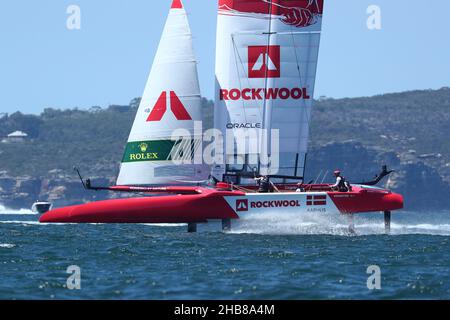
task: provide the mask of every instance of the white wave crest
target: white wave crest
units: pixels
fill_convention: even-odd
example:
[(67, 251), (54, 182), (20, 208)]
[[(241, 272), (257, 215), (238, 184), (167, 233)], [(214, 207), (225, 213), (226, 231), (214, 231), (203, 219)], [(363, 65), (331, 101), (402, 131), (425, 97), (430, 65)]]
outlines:
[(13, 220), (5, 221), (7, 220), (1, 221), (0, 219), (0, 224), (20, 224), (25, 226), (26, 225), (44, 225), (44, 224), (39, 222), (39, 221), (18, 220)]
[(4, 207), (6, 206), (0, 205), (0, 215), (33, 215), (37, 214), (33, 212), (29, 209), (25, 209), (15, 210)]
[(15, 247), (15, 245), (13, 244), (0, 244), (0, 248), (5, 248), (10, 249)]
[(187, 225), (188, 224), (180, 223), (162, 223), (145, 223), (147, 224), (143, 224), (143, 225), (155, 227), (182, 227)]

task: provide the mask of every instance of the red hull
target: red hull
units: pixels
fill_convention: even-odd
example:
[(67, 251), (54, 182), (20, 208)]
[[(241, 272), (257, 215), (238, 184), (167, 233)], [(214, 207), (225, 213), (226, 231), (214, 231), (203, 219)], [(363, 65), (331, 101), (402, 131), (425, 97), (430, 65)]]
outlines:
[[(102, 201), (56, 209), (45, 213), (39, 220), (43, 223), (191, 223), (200, 223), (218, 219), (239, 219), (239, 212), (225, 199), (244, 198), (248, 195), (240, 191), (233, 191), (196, 187), (169, 187), (167, 188), (147, 189), (153, 193), (158, 192), (169, 193), (173, 195), (164, 195), (149, 197), (132, 198)], [(324, 185), (309, 186), (312, 192), (323, 192), (333, 203), (339, 212), (347, 214), (382, 211), (390, 211), (403, 209), (403, 196), (385, 190), (354, 187), (353, 191), (345, 193), (323, 191), (330, 186)], [(280, 195), (292, 196), (296, 195), (306, 197), (309, 193), (299, 193), (287, 192), (293, 187), (285, 186)], [(125, 191), (131, 187), (114, 187), (118, 190)], [(260, 194), (261, 198), (270, 194)]]

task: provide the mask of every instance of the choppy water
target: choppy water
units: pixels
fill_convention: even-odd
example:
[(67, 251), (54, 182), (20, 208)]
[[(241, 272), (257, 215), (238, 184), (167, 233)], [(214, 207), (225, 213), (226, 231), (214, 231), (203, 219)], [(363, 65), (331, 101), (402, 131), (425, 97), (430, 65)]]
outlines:
[[(122, 225), (40, 225), (36, 217), (26, 210), (12, 212), (0, 209), (0, 299), (80, 299), (85, 298), (108, 299), (378, 299), (450, 299), (450, 213), (412, 213), (404, 212), (393, 215), (392, 236), (383, 235), (383, 220), (381, 215), (374, 218), (367, 216), (356, 219), (357, 236), (348, 235), (346, 223), (318, 220), (310, 217), (279, 219), (276, 213), (251, 219), (248, 223), (234, 227), (231, 233), (221, 233), (218, 226), (203, 226), (198, 234), (187, 234), (184, 226)], [(66, 287), (67, 269), (71, 264), (81, 267), (81, 290), (70, 290)], [(368, 290), (367, 285), (367, 267), (375, 264), (381, 268), (381, 290)]]

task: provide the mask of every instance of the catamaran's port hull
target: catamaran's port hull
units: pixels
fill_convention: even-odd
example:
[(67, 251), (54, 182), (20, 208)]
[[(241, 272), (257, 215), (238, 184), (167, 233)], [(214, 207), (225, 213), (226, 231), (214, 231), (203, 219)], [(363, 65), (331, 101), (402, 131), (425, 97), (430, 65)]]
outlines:
[(272, 211), (280, 213), (296, 213), (300, 214), (305, 212), (353, 214), (361, 213), (398, 210), (403, 208), (403, 197), (390, 191), (379, 189), (366, 189), (355, 186), (353, 192), (289, 192), (285, 191), (277, 193), (246, 193), (239, 191), (227, 191), (215, 189), (193, 187), (189, 193), (184, 186), (182, 194), (154, 196), (101, 201), (80, 205), (61, 208), (50, 211), (41, 216), (40, 222), (45, 223), (203, 223), (209, 220), (238, 219), (245, 219), (246, 214), (254, 214)]

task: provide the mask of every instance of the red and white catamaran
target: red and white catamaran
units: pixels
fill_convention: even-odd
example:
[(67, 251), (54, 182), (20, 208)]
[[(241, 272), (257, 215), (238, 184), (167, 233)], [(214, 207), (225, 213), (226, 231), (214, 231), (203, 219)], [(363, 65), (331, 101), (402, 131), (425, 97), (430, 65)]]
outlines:
[[(389, 173), (385, 170), (375, 181), (353, 185), (350, 192), (334, 192), (329, 184), (307, 184), (303, 182), (320, 39), (324, 0), (219, 0), (216, 59), (216, 100), (214, 114), (214, 128), (234, 139), (224, 139), (222, 147), (213, 151), (223, 160), (207, 165), (202, 158), (204, 142), (202, 131), (197, 128), (198, 121), (202, 120), (201, 98), (191, 34), (185, 10), (180, 0), (174, 0), (166, 24), (146, 87), (127, 143), (116, 187), (93, 187), (88, 180), (84, 185), (87, 189), (148, 194), (141, 197), (102, 201), (51, 210), (41, 216), (40, 222), (69, 223), (188, 223), (188, 231), (195, 231), (197, 224), (220, 219), (224, 230), (229, 229), (233, 219), (245, 220), (246, 216), (275, 210), (279, 215), (288, 214), (347, 215), (351, 217), (357, 213), (384, 212), (386, 230), (390, 228), (391, 211), (403, 208), (403, 196), (373, 186)], [(253, 177), (268, 176), (273, 186), (273, 192), (260, 193)], [(216, 183), (186, 186), (186, 181), (206, 181), (211, 174)]]

